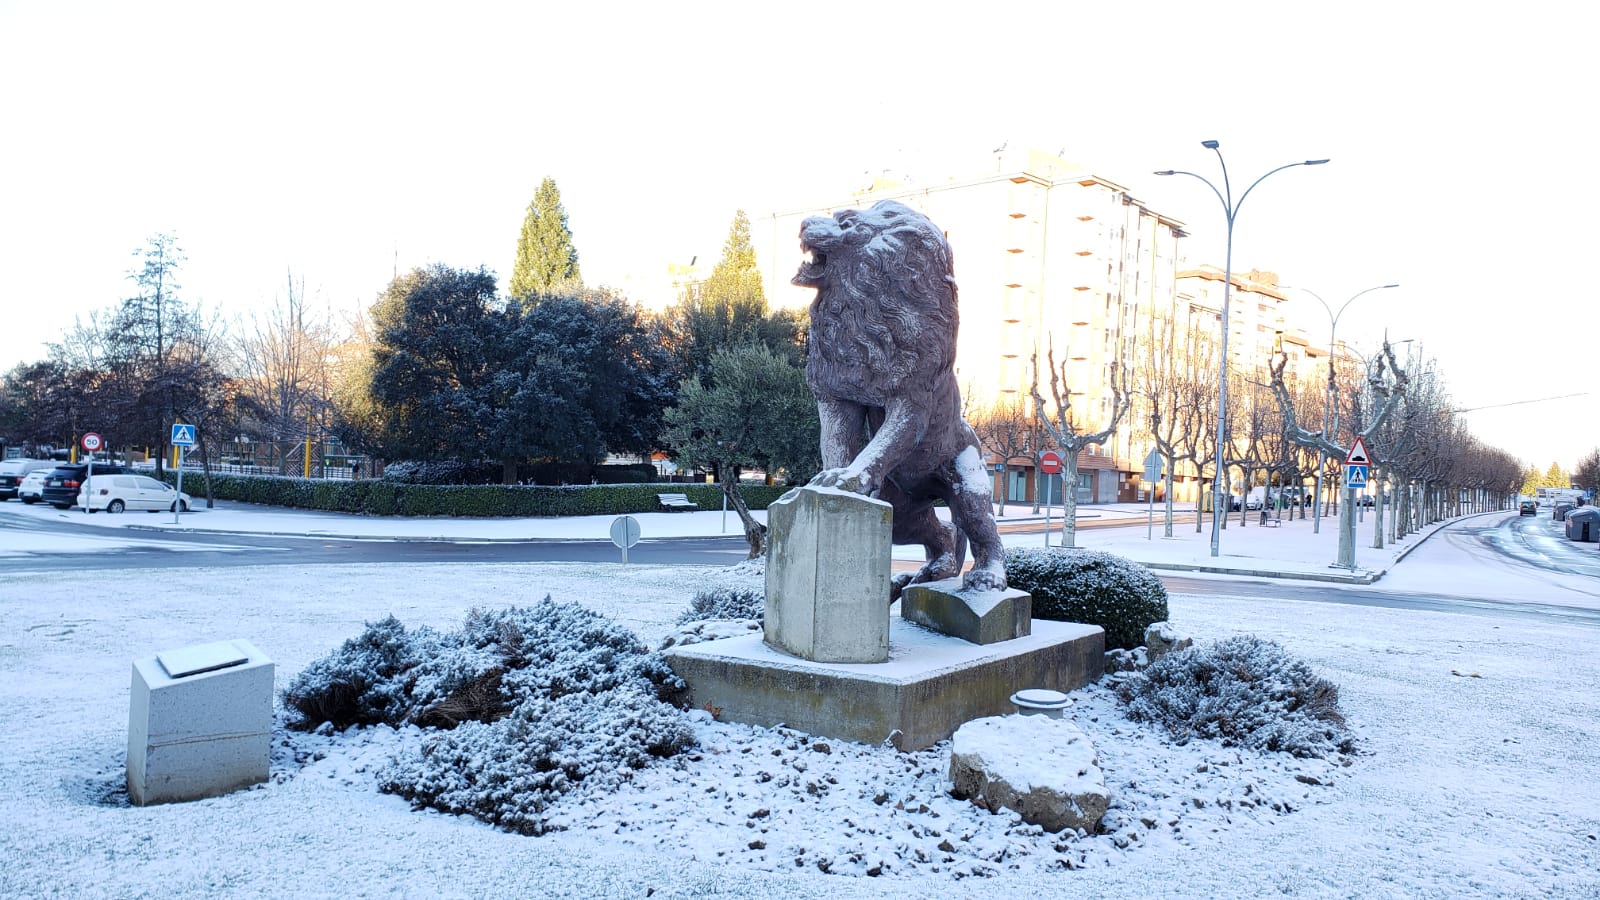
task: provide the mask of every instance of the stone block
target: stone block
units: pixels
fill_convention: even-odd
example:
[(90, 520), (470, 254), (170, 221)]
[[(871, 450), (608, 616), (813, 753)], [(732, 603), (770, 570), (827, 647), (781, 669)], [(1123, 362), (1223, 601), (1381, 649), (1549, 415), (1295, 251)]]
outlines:
[(876, 745), (887, 741), (902, 751), (919, 750), (947, 738), (963, 723), (976, 718), (1006, 714), (1014, 708), (1009, 697), (1021, 688), (1040, 688), (1069, 691), (1101, 676), (1104, 656), (1104, 631), (1097, 626), (1039, 620), (1030, 635), (1007, 642), (979, 645), (928, 630), (895, 617), (890, 624), (890, 659), (883, 663), (831, 664), (805, 660), (777, 651), (754, 634), (663, 650), (670, 667), (686, 682), (691, 706), (710, 709), (721, 719), (769, 727), (781, 724), (806, 733)]
[(1002, 809), (1015, 812), (1028, 822), (1052, 832), (1081, 828), (1093, 833), (1111, 801), (1093, 745), (1075, 723), (1054, 717), (1016, 715), (978, 719), (961, 725), (952, 738), (950, 772), (953, 793), (998, 814)]
[(1031, 595), (1014, 587), (999, 591), (963, 590), (960, 577), (906, 586), (901, 597), (901, 617), (909, 621), (976, 644), (989, 644), (1025, 636), (1031, 633)]
[(184, 801), (220, 795), (268, 779), (275, 664), (246, 640), (230, 640), (159, 653), (133, 662), (126, 775), (130, 800), (137, 805)]
[(881, 662), (888, 659), (890, 553), (892, 536), (892, 507), (886, 502), (831, 488), (802, 487), (786, 494), (768, 508), (769, 541), (764, 622), (765, 641), (776, 648), (805, 660), (821, 662)]

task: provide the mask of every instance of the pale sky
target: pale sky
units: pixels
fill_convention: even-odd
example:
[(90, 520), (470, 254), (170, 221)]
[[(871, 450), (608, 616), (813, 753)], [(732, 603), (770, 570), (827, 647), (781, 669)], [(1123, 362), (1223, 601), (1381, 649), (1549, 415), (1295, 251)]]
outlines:
[(1358, 299), (1340, 318), (1338, 334), (1370, 352), (1382, 334), (1418, 341), (1439, 363), (1458, 406), (1471, 408), (1579, 393), (1587, 396), (1468, 413), (1479, 437), (1537, 465), (1571, 464), (1600, 441), (1587, 366), (1562, 362), (1600, 327), (1589, 264), (1600, 194), (1591, 129), (1591, 37), (1600, 14), (1572, 4), (1240, 3), (1075, 3), (536, 4), (272, 3), (0, 3), (0, 251), (4, 260), (0, 370), (38, 357), (76, 318), (118, 302), (146, 237), (172, 230), (189, 255), (181, 280), (187, 299), (237, 315), (281, 296), (289, 268), (341, 314), (367, 307), (395, 272), (434, 261), (509, 275), (522, 216), (541, 178), (557, 179), (588, 283), (628, 287), (692, 257), (715, 260), (736, 208), (757, 216), (837, 199), (883, 170), (928, 181), (988, 170), (1001, 143), (1062, 152), (1190, 227), (1189, 261), (1223, 264), (1223, 206), (1198, 180), (1152, 176), (1154, 169), (1190, 169), (1221, 183), (1216, 159), (1199, 141), (1219, 139), (1237, 192), (1283, 162), (1328, 156), (1330, 165), (1278, 172), (1252, 193), (1235, 220), (1234, 269), (1269, 269), (1335, 305), (1374, 284), (1403, 285)]

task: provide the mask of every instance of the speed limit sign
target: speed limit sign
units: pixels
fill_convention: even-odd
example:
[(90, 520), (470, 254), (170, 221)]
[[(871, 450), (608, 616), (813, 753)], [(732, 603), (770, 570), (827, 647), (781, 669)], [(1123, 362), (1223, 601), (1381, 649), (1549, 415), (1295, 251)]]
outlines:
[(99, 434), (90, 432), (83, 435), (81, 439), (81, 445), (84, 450), (91, 453), (99, 451), (103, 447), (103, 442), (102, 438)]

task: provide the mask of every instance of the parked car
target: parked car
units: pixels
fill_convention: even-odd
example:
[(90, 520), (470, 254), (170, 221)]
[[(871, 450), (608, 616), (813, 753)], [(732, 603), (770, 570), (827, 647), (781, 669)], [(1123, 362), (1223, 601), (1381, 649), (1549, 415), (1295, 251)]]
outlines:
[(17, 488), (17, 496), (25, 504), (33, 504), (39, 502), (42, 498), (42, 492), (44, 484), (50, 473), (50, 469), (38, 469), (28, 474)]
[(42, 470), (47, 472), (57, 465), (54, 461), (33, 459), (8, 459), (0, 462), (0, 501), (18, 496), (18, 488), (26, 476), (32, 472)]
[[(42, 500), (62, 510), (70, 509), (75, 505), (84, 480), (88, 473), (88, 465), (85, 463), (60, 464), (50, 472), (41, 495)], [(128, 470), (124, 467), (113, 464), (104, 464), (96, 463), (94, 467), (94, 475), (125, 474)]]
[(77, 504), (92, 513), (101, 510), (111, 513), (121, 513), (128, 510), (142, 510), (151, 512), (177, 510), (188, 511), (192, 497), (185, 493), (180, 494), (170, 485), (148, 476), (130, 473), (106, 475), (96, 474), (88, 478), (77, 498)]
[(1519, 507), (1519, 515), (1537, 515), (1538, 503), (1534, 500), (1525, 500), (1520, 502)]

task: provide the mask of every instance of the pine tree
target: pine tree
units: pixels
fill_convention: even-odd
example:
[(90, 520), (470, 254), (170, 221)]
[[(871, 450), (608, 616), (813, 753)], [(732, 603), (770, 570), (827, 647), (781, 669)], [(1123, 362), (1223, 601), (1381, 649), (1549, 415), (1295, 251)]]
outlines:
[(708, 280), (689, 291), (664, 317), (672, 338), (674, 352), (684, 376), (709, 376), (712, 358), (719, 350), (747, 344), (761, 344), (798, 362), (798, 337), (803, 325), (795, 316), (783, 310), (770, 316), (750, 232), (750, 222), (744, 210), (737, 210), (720, 258)]
[(518, 242), (517, 255), (509, 285), (510, 296), (518, 298), (550, 293), (558, 287), (582, 285), (578, 257), (558, 188), (554, 180), (547, 177), (541, 183), (527, 211)]
[(1567, 474), (1563, 471), (1558, 462), (1553, 461), (1543, 475), (1543, 486), (1554, 488), (1567, 489), (1571, 487), (1570, 480)]

